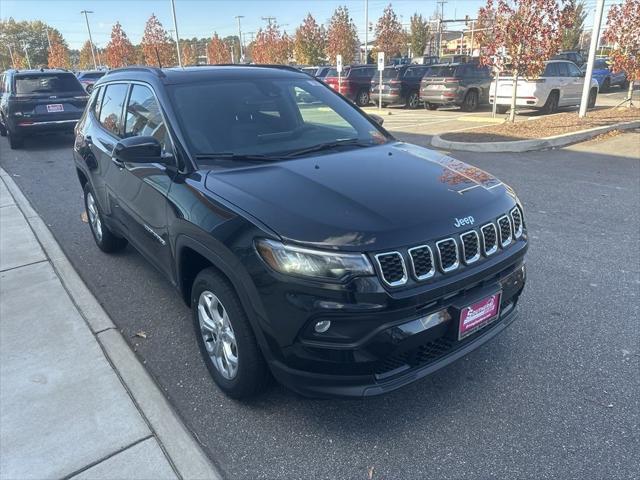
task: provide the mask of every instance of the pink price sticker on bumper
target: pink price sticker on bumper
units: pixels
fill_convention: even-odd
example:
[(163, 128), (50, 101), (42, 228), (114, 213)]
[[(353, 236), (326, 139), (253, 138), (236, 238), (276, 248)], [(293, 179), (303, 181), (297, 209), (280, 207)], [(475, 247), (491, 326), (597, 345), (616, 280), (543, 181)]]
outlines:
[(460, 316), (459, 331), (458, 339), (462, 339), (475, 331), (485, 326), (498, 316), (500, 304), (501, 293), (497, 293), (462, 309)]

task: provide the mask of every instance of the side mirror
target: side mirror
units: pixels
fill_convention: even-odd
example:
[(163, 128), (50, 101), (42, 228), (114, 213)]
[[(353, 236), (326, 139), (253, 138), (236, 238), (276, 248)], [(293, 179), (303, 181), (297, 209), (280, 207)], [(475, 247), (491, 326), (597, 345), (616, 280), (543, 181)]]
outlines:
[(384, 120), (381, 116), (374, 114), (369, 114), (369, 117), (375, 122), (379, 125), (382, 126), (384, 122)]
[(162, 148), (159, 142), (155, 137), (149, 136), (135, 136), (120, 140), (116, 145), (113, 152), (113, 157), (121, 162), (132, 163), (160, 163), (164, 164), (168, 163), (168, 158), (162, 155)]

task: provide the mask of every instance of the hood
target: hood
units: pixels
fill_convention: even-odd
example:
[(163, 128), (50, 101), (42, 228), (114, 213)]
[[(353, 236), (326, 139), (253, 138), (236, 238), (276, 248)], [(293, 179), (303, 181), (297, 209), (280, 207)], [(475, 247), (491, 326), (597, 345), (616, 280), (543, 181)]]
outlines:
[(374, 251), (411, 245), (465, 231), (455, 227), (456, 220), (472, 216), (475, 226), (503, 214), (515, 205), (515, 195), (496, 178), (479, 169), (431, 150), (404, 143), (392, 143), (379, 146), (242, 168), (208, 172), (205, 187), (260, 220), (286, 240), (323, 248), (365, 251)]

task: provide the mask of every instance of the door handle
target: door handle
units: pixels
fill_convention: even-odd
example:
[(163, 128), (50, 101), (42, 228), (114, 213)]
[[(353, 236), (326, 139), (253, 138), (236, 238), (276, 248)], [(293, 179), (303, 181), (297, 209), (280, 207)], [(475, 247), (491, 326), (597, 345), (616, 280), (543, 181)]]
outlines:
[(112, 155), (111, 159), (114, 164), (120, 169), (123, 169), (125, 166), (124, 162), (123, 162), (115, 157), (113, 156)]

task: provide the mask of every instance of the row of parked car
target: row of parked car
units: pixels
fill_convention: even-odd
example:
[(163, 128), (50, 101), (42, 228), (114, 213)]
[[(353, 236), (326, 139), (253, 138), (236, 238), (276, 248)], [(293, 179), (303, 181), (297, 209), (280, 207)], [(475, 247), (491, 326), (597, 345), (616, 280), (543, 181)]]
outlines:
[[(302, 68), (308, 73), (323, 81), (359, 106), (365, 106), (373, 102), (377, 104), (381, 101), (382, 105), (403, 105), (407, 108), (416, 108), (420, 106), (433, 110), (446, 106), (457, 106), (470, 113), (482, 105), (488, 105), (497, 101), (497, 110), (504, 113), (510, 105), (513, 78), (508, 74), (503, 74), (496, 82), (490, 69), (474, 61), (429, 65), (390, 65), (382, 72), (382, 85), (377, 67), (373, 65), (355, 65), (344, 67), (339, 78), (337, 68), (329, 66)], [(573, 61), (559, 57), (547, 62), (543, 74), (537, 79), (518, 79), (517, 105), (532, 108), (541, 108), (550, 114), (560, 107), (579, 104), (586, 68), (586, 63), (581, 70)], [(589, 103), (594, 106), (599, 91), (604, 91), (614, 86), (629, 87), (625, 73), (613, 74), (605, 58), (595, 60)]]

